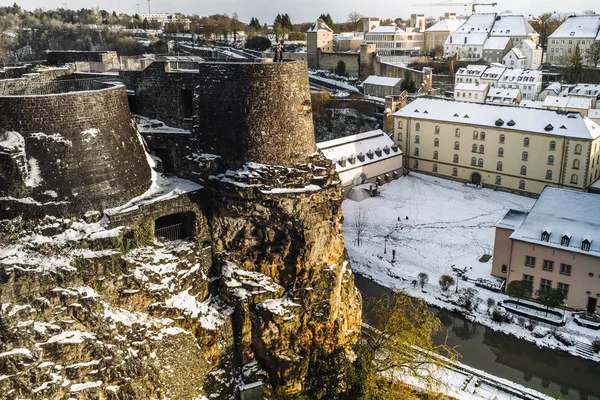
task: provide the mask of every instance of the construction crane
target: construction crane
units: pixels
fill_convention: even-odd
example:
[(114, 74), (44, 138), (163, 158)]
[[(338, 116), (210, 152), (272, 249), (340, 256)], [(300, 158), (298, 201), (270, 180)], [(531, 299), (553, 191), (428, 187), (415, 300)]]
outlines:
[(476, 6), (493, 6), (491, 7), (498, 5), (498, 3), (497, 2), (485, 3), (478, 3), (477, 0), (473, 0), (472, 3), (448, 3), (442, 2), (438, 3), (416, 4), (412, 5), (415, 6), (471, 6), (472, 8), (472, 13), (476, 13)]

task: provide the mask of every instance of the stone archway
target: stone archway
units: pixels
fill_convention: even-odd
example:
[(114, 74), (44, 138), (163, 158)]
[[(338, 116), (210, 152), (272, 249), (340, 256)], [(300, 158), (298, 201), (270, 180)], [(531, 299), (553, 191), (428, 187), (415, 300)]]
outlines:
[(481, 184), (481, 174), (477, 172), (473, 172), (471, 176), (471, 183), (476, 184), (476, 185)]

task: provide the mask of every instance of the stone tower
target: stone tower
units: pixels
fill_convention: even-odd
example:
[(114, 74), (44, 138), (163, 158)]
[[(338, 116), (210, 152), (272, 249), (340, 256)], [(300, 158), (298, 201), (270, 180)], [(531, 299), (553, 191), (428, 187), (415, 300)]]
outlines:
[(228, 168), (237, 168), (245, 162), (254, 162), (266, 164), (290, 166), (306, 161), (307, 156), (316, 151), (307, 69), (306, 62), (281, 62), (280, 63), (234, 62), (204, 63), (199, 65), (200, 83), (196, 96), (197, 122), (197, 131), (202, 151), (221, 155)]
[(307, 32), (307, 59), (309, 68), (318, 69), (319, 67), (319, 52), (333, 52), (333, 31), (322, 19), (318, 19)]

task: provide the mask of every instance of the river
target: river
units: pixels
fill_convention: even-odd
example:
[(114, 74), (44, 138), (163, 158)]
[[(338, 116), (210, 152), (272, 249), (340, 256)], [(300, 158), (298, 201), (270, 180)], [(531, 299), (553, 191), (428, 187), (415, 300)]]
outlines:
[[(532, 343), (490, 329), (482, 325), (466, 321), (461, 315), (430, 307), (431, 310), (441, 321), (446, 329), (435, 336), (436, 343), (443, 343), (447, 336), (447, 345), (456, 346), (462, 357), (459, 361), (470, 366), (550, 395), (560, 394), (566, 400), (600, 400), (600, 364), (560, 352), (539, 348)], [(355, 275), (356, 287), (363, 292), (363, 297), (377, 297), (390, 290), (360, 275)]]

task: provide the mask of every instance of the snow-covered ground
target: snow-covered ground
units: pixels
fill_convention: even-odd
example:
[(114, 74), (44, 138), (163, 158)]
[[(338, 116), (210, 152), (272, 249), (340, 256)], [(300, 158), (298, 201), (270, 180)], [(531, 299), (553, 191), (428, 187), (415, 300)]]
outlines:
[[(367, 199), (359, 203), (349, 200), (344, 201), (343, 206), (345, 220), (344, 229), (348, 253), (355, 272), (371, 279), (386, 287), (405, 290), (409, 295), (425, 299), (428, 303), (444, 309), (466, 311), (462, 307), (454, 305), (458, 296), (454, 294), (455, 288), (451, 288), (449, 297), (442, 293), (438, 283), (440, 276), (446, 274), (457, 277), (452, 267), (464, 269), (469, 281), (459, 280), (459, 288), (475, 288), (481, 303), (469, 318), (493, 329), (502, 331), (533, 342), (542, 347), (559, 348), (578, 356), (575, 346), (566, 346), (553, 337), (549, 325), (545, 337), (537, 338), (526, 328), (517, 323), (495, 323), (488, 314), (488, 299), (493, 299), (495, 303), (509, 298), (505, 295), (475, 286), (475, 280), (479, 278), (496, 281), (491, 275), (492, 258), (485, 262), (478, 261), (484, 255), (493, 255), (495, 224), (510, 208), (528, 211), (534, 205), (534, 199), (488, 189), (478, 189), (471, 185), (411, 172), (412, 174), (382, 186), (380, 196)], [(566, 326), (558, 328), (561, 334), (574, 337), (581, 342), (588, 344), (600, 336), (600, 332), (578, 326), (573, 322), (573, 318), (568, 312)], [(366, 216), (367, 226), (360, 247), (356, 242), (356, 216), (361, 209)], [(411, 283), (422, 272), (427, 273), (429, 280), (422, 290), (420, 286), (414, 287)], [(392, 249), (397, 253), (392, 263)]]

